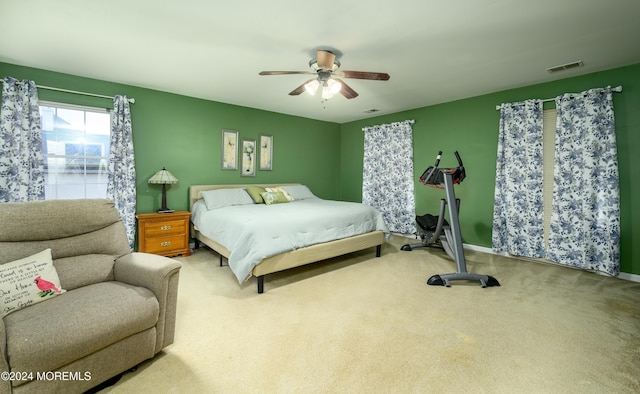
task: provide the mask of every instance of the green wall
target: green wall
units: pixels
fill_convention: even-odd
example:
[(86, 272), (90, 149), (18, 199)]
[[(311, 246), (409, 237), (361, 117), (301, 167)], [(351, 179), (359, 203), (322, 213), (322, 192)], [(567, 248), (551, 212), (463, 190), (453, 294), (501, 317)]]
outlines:
[[(156, 211), (160, 206), (161, 187), (147, 184), (148, 179), (164, 166), (180, 180), (179, 184), (169, 186), (167, 190), (167, 204), (169, 208), (188, 210), (188, 186), (194, 184), (217, 184), (298, 182), (307, 184), (319, 197), (335, 199), (339, 198), (340, 125), (336, 124), (210, 101), (131, 86), (84, 78), (37, 69), (0, 63), (0, 77), (10, 76), (19, 79), (30, 79), (41, 85), (106, 95), (121, 94), (136, 100), (131, 106), (131, 112), (136, 160), (137, 188), (137, 209), (141, 212)], [(221, 170), (221, 133), (223, 128), (239, 131), (239, 139), (258, 139), (260, 134), (273, 135), (273, 171), (256, 171), (256, 177), (240, 177), (240, 171)], [(112, 100), (39, 89), (39, 99), (66, 103), (112, 108)]]
[[(169, 208), (188, 209), (188, 186), (192, 184), (303, 182), (322, 198), (361, 201), (363, 147), (362, 127), (414, 118), (414, 173), (417, 213), (427, 213), (436, 210), (443, 192), (420, 185), (416, 180), (427, 166), (431, 165), (438, 150), (444, 151), (442, 166), (455, 166), (453, 151), (458, 150), (463, 157), (468, 177), (455, 191), (461, 199), (461, 225), (464, 242), (485, 247), (491, 247), (491, 229), (499, 112), (494, 109), (497, 104), (535, 98), (551, 98), (566, 92), (579, 92), (590, 88), (623, 85), (623, 92), (614, 95), (619, 157), (621, 197), (621, 270), (627, 273), (640, 274), (640, 244), (632, 242), (640, 233), (640, 210), (631, 205), (639, 197), (640, 159), (632, 153), (640, 149), (640, 64), (542, 84), (525, 87), (343, 124), (324, 122), (199, 99), (142, 88), (8, 64), (0, 62), (0, 77), (11, 76), (18, 79), (30, 79), (41, 85), (108, 95), (123, 94), (137, 99), (131, 107), (136, 159), (138, 211), (146, 212), (158, 210), (160, 203), (160, 187), (147, 184), (147, 179), (165, 165), (181, 182), (168, 188), (167, 196)], [(255, 178), (240, 177), (240, 171), (224, 171), (220, 170), (221, 132), (223, 128), (238, 130), (241, 138), (258, 139), (259, 134), (274, 135), (274, 171), (258, 171)], [(54, 92), (40, 89), (40, 99), (83, 105), (112, 107), (111, 100)]]
[(363, 148), (363, 127), (405, 120), (414, 118), (414, 169), (416, 208), (418, 214), (437, 212), (439, 201), (445, 194), (441, 191), (423, 186), (417, 180), (427, 166), (432, 164), (439, 149), (443, 151), (442, 166), (455, 166), (456, 162), (452, 151), (459, 150), (467, 171), (467, 179), (455, 189), (461, 200), (460, 222), (464, 243), (491, 248), (491, 228), (493, 209), (499, 117), (499, 112), (494, 108), (501, 103), (520, 101), (533, 98), (552, 98), (563, 93), (584, 91), (591, 88), (622, 85), (623, 92), (614, 94), (614, 102), (618, 148), (621, 201), (621, 271), (640, 275), (640, 244), (635, 241), (640, 233), (640, 211), (636, 202), (640, 196), (640, 115), (640, 64), (631, 66), (471, 98), (343, 124), (341, 140), (341, 198), (350, 201), (361, 201)]

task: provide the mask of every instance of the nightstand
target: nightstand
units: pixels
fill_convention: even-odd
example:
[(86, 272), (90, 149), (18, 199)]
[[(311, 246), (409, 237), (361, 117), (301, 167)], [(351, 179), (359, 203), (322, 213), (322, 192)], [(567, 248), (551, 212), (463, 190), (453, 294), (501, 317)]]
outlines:
[(189, 256), (191, 253), (189, 245), (189, 226), (190, 212), (186, 211), (176, 211), (171, 213), (140, 213), (136, 215), (138, 222), (138, 251), (141, 252), (151, 253), (169, 257), (178, 255)]

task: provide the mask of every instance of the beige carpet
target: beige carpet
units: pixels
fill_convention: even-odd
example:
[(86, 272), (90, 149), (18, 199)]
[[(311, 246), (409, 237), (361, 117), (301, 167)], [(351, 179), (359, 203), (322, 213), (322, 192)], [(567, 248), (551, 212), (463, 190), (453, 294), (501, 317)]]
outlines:
[(428, 276), (455, 271), (455, 264), (440, 251), (426, 248), (403, 253), (398, 248), (409, 240), (394, 236), (383, 248), (382, 258), (375, 258), (374, 249), (266, 277), (264, 294), (256, 294), (255, 278), (240, 286), (228, 267), (219, 267), (217, 254), (202, 248), (189, 257), (176, 259), (182, 261), (176, 342), (103, 393), (531, 393), (640, 393), (640, 284), (566, 268), (533, 263), (467, 251), (469, 271), (495, 276), (503, 286), (482, 289), (476, 282), (453, 282), (452, 288), (425, 285)]

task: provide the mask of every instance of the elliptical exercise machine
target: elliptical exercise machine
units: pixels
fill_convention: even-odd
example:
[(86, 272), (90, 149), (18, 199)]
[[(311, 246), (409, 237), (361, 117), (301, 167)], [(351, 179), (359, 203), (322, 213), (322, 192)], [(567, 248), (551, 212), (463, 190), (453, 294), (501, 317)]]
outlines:
[[(435, 247), (443, 249), (456, 263), (457, 272), (453, 273), (431, 276), (426, 284), (450, 287), (452, 280), (478, 280), (483, 288), (490, 286), (500, 286), (499, 282), (492, 276), (469, 273), (467, 270), (459, 223), (460, 200), (455, 196), (454, 185), (462, 182), (466, 176), (466, 172), (458, 151), (454, 152), (459, 165), (454, 168), (438, 168), (443, 151), (439, 151), (434, 165), (427, 168), (418, 180), (424, 185), (445, 190), (447, 199), (441, 199), (439, 215), (435, 216), (428, 214), (416, 217), (421, 243), (403, 245), (400, 250), (411, 251), (416, 248), (427, 247)], [(445, 218), (445, 210), (447, 206), (450, 224)]]

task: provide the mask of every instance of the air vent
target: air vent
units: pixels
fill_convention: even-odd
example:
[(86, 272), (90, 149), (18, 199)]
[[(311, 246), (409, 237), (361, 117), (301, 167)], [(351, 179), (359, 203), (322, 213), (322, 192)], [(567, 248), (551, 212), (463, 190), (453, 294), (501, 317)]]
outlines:
[(380, 111), (377, 109), (370, 109), (363, 112), (366, 113), (372, 113)]
[(548, 68), (546, 70), (550, 73), (552, 73), (570, 69), (584, 66), (584, 65), (582, 61), (575, 61), (577, 62), (573, 62)]

